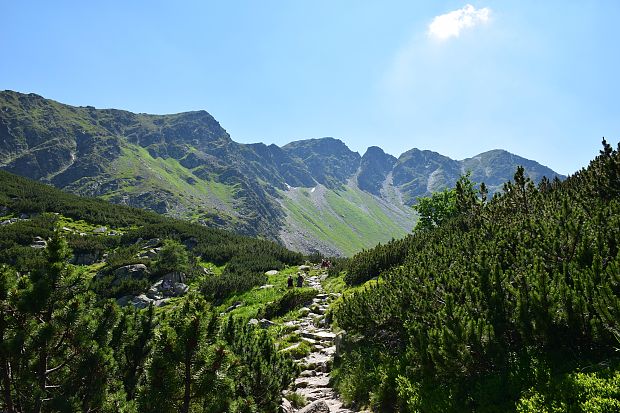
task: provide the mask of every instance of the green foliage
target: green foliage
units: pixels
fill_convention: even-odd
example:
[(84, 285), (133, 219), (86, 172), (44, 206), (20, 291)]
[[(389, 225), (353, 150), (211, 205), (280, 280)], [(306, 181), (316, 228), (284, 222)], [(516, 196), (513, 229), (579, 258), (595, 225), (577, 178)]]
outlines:
[(516, 411), (520, 413), (550, 412), (603, 413), (620, 411), (620, 365), (614, 369), (606, 368), (598, 372), (592, 373), (585, 373), (581, 372), (562, 375), (549, 381), (538, 388), (533, 388), (526, 390), (517, 403)]
[(456, 193), (455, 189), (446, 189), (442, 191), (433, 193), (430, 197), (419, 197), (417, 200), (417, 204), (413, 207), (420, 216), (416, 229), (430, 229), (439, 225), (445, 221), (453, 217), (457, 213), (456, 202)]
[(245, 320), (229, 317), (223, 328), (223, 337), (237, 355), (241, 367), (236, 378), (236, 393), (241, 396), (245, 408), (251, 409), (260, 412), (268, 412), (277, 411), (281, 398), (281, 391), (298, 372), (297, 368), (289, 357), (278, 352), (273, 342), (266, 331), (249, 324)]
[(173, 240), (165, 240), (162, 248), (159, 252), (152, 268), (155, 273), (164, 274), (169, 272), (178, 271), (188, 273), (190, 269), (190, 258), (188, 253), (184, 246), (178, 242)]
[[(563, 182), (542, 180), (538, 187), (525, 177), (524, 168), (518, 168), (513, 181), (505, 184), (503, 192), (488, 201), (482, 184), (478, 196), (464, 179), (455, 188), (456, 214), (425, 231), (417, 231), (406, 238), (357, 254), (347, 265), (346, 282), (354, 284), (379, 276), (379, 282), (366, 285), (344, 296), (334, 312), (336, 321), (350, 337), (339, 365), (339, 389), (352, 401), (392, 411), (511, 411), (525, 390), (539, 387), (550, 378), (578, 367), (612, 359), (618, 346), (620, 311), (620, 258), (618, 245), (620, 222), (620, 153), (605, 143), (603, 151), (588, 167)], [(523, 402), (536, 404), (561, 398), (540, 393)], [(584, 397), (592, 403), (598, 395)], [(385, 355), (383, 361), (374, 354)]]
[(140, 396), (140, 410), (146, 412), (179, 412), (186, 413), (198, 409), (211, 412), (229, 412), (231, 398), (234, 394), (231, 370), (233, 366), (223, 343), (217, 341), (217, 316), (209, 311), (204, 300), (198, 296), (189, 296), (160, 328), (154, 351), (146, 369), (146, 384)]
[[(220, 319), (204, 298), (225, 300), (233, 293), (244, 291), (265, 282), (265, 271), (303, 262), (303, 257), (272, 242), (248, 238), (103, 202), (75, 197), (46, 186), (0, 172), (0, 201), (13, 215), (34, 210), (44, 212), (0, 227), (0, 411), (14, 412), (89, 411), (114, 412), (160, 411), (205, 411), (218, 412), (273, 411), (280, 401), (282, 391), (297, 371), (288, 357), (278, 354), (272, 340), (265, 332), (252, 330), (242, 323), (220, 332)], [(194, 272), (194, 263), (200, 259), (226, 266), (221, 275), (213, 276), (218, 284), (217, 293), (198, 296), (194, 293), (174, 300), (174, 305), (159, 309), (136, 310), (131, 307), (120, 309), (109, 297), (143, 293), (160, 273), (174, 269)], [(145, 263), (154, 275), (140, 279), (116, 279), (113, 272), (122, 265)], [(68, 245), (78, 253), (93, 253), (106, 261), (91, 267), (69, 265), (72, 255)], [(163, 247), (154, 259), (144, 258), (144, 239), (162, 239)], [(121, 236), (78, 234), (89, 225), (103, 225), (120, 232)], [(30, 248), (36, 236), (48, 241), (48, 249)], [(58, 230), (59, 222), (68, 229)]]
[(317, 294), (317, 290), (313, 288), (296, 288), (289, 290), (277, 300), (266, 305), (262, 311), (260, 311), (258, 317), (270, 319), (277, 317), (281, 317), (291, 311), (301, 307), (305, 304), (312, 302), (312, 300)]
[(65, 241), (56, 234), (50, 239), (46, 253), (46, 262), (42, 267), (21, 278), (3, 270), (3, 278), (9, 288), (0, 293), (2, 349), (0, 357), (3, 399), (0, 403), (4, 411), (31, 411), (36, 412), (106, 410), (110, 408), (109, 401), (122, 396), (122, 390), (114, 379), (114, 361), (111, 354), (109, 329), (116, 322), (117, 312), (114, 306), (106, 305), (96, 306), (92, 294), (88, 292), (82, 274), (74, 270), (67, 264), (70, 254)]
[(294, 408), (299, 409), (303, 408), (307, 403), (307, 399), (302, 395), (298, 393), (294, 392), (288, 392), (285, 396), (285, 398), (289, 400)]
[(84, 267), (74, 267), (67, 263), (71, 255), (66, 242), (55, 232), (44, 251), (45, 260), (40, 268), (22, 277), (6, 266), (0, 268), (0, 410), (12, 413), (24, 411), (43, 412), (70, 411), (135, 412), (139, 411), (176, 412), (204, 411), (215, 412), (275, 411), (280, 402), (282, 389), (287, 386), (297, 371), (289, 357), (278, 353), (271, 338), (265, 331), (231, 320), (220, 329), (220, 318), (200, 294), (192, 293), (176, 301), (176, 305), (157, 315), (152, 307), (139, 311), (129, 307), (121, 310), (114, 302), (98, 299), (90, 290)]

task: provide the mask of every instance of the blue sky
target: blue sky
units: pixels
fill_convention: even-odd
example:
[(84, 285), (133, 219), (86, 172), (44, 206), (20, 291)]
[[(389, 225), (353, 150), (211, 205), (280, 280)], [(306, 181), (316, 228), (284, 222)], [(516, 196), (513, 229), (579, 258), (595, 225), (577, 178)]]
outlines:
[(578, 1), (320, 1), (105, 1), (95, 6), (83, 1), (0, 1), (0, 88), (35, 93), (69, 104), (120, 108), (136, 112), (165, 113), (207, 109), (238, 142), (262, 142), (282, 145), (293, 140), (330, 136), (342, 139), (350, 148), (361, 153), (374, 144), (396, 156), (413, 147), (433, 150), (460, 160), (490, 149), (501, 148), (538, 161), (564, 174), (571, 173), (586, 165), (598, 152), (603, 135), (614, 145), (620, 140), (620, 1)]

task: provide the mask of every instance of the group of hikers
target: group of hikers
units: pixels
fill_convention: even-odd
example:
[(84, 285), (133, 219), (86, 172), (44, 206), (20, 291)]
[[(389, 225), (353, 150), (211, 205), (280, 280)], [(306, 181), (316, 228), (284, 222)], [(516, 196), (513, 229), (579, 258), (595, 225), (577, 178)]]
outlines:
[[(303, 286), (304, 278), (302, 273), (298, 271), (297, 275), (296, 286), (300, 288)], [(293, 288), (294, 286), (293, 276), (291, 275), (289, 275), (287, 282), (288, 288)]]

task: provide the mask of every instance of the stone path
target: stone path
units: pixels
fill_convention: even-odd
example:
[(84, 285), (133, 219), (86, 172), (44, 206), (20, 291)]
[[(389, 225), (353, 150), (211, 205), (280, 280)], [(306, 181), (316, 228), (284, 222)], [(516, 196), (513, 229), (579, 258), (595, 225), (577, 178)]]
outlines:
[[(297, 361), (304, 369), (294, 383), (295, 392), (304, 396), (308, 402), (307, 406), (297, 412), (302, 413), (351, 413), (355, 411), (345, 408), (329, 384), (329, 373), (331, 369), (336, 348), (337, 336), (331, 330), (325, 319), (325, 314), (331, 301), (340, 296), (339, 294), (327, 294), (323, 292), (321, 281), (328, 275), (324, 273), (319, 276), (312, 276), (307, 279), (308, 285), (318, 290), (319, 292), (310, 306), (300, 310), (301, 315), (305, 313), (300, 319), (288, 322), (287, 324), (296, 327), (296, 332), (307, 342), (311, 345), (312, 351), (309, 355)], [(284, 412), (296, 412), (290, 405), (282, 407)]]

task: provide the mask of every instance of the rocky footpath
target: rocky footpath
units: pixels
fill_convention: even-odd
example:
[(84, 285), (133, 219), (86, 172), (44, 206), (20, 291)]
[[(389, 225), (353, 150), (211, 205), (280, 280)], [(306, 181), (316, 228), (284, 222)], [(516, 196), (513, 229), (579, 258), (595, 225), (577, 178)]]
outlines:
[(290, 321), (287, 324), (296, 328), (295, 332), (301, 336), (303, 340), (310, 344), (312, 350), (310, 354), (298, 361), (303, 370), (293, 384), (293, 390), (289, 390), (305, 397), (309, 404), (299, 410), (294, 409), (290, 402), (284, 397), (281, 409), (283, 413), (351, 413), (355, 411), (344, 407), (334, 390), (330, 385), (330, 379), (329, 375), (333, 362), (333, 358), (339, 346), (341, 336), (332, 332), (325, 318), (325, 314), (331, 302), (340, 296), (337, 293), (327, 294), (323, 292), (321, 281), (328, 275), (324, 273), (318, 276), (309, 277), (307, 281), (309, 286), (318, 290), (319, 292), (309, 307), (304, 307), (299, 311), (303, 316), (296, 320)]

